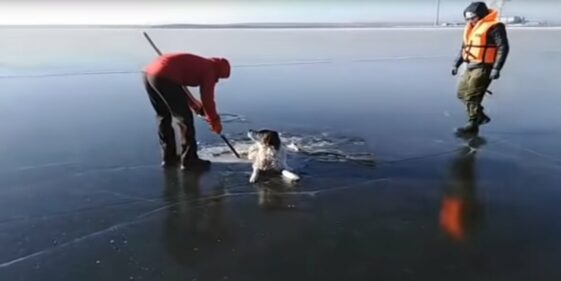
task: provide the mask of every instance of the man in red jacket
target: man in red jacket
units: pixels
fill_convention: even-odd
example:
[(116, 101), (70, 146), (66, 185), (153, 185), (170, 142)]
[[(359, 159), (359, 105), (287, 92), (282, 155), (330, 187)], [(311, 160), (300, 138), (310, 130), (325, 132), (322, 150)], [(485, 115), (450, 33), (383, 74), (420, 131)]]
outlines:
[[(177, 53), (175, 54), (165, 54), (159, 57), (144, 69), (144, 83), (152, 105), (156, 112), (159, 123), (159, 136), (163, 159), (162, 166), (173, 166), (181, 162), (181, 169), (207, 169), (210, 165), (210, 161), (200, 159), (197, 154), (197, 147), (192, 110), (201, 116), (205, 116), (210, 125), (213, 132), (220, 134), (222, 130), (221, 120), (217, 112), (214, 100), (214, 88), (220, 77), (224, 79), (230, 77), (230, 64), (225, 58), (204, 58), (196, 55), (185, 53)], [(172, 126), (172, 115), (180, 121), (181, 135), (181, 156), (177, 157), (174, 132)], [(200, 91), (202, 103), (189, 97), (182, 86), (200, 87)]]

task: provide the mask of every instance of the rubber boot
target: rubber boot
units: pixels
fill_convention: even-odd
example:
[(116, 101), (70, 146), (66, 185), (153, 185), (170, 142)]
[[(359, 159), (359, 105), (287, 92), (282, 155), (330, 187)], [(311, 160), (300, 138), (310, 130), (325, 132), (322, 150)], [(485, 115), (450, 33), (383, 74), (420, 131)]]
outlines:
[(474, 120), (472, 121), (471, 121), (463, 127), (457, 128), (456, 130), (456, 134), (460, 136), (464, 136), (468, 135), (473, 136), (477, 135), (479, 131), (479, 122), (478, 124), (477, 120)]
[(181, 170), (190, 171), (204, 171), (209, 169), (211, 165), (211, 161), (201, 159), (197, 157), (198, 158), (193, 158), (183, 162), (181, 166)]
[(482, 111), (477, 119), (478, 126), (479, 125), (484, 125), (490, 122), (491, 120), (491, 118), (484, 113)]

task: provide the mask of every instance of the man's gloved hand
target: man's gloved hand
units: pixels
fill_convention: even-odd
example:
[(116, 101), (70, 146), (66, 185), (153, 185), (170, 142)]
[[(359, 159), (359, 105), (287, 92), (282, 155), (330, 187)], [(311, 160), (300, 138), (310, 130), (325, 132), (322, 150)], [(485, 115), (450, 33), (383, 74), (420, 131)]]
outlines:
[(197, 110), (194, 110), (196, 114), (202, 117), (205, 117), (205, 113), (203, 108), (202, 107)]
[(495, 80), (500, 78), (500, 71), (497, 69), (492, 69), (492, 70), (489, 77), (491, 78), (489, 79)]
[(202, 105), (198, 105), (192, 102), (188, 102), (189, 106), (193, 112), (197, 115), (201, 117), (206, 117), (205, 114), (204, 109)]
[(458, 67), (453, 67), (451, 71), (451, 73), (453, 76), (457, 75), (458, 71)]
[(209, 122), (211, 127), (211, 129), (214, 133), (219, 134), (221, 134), (222, 130), (222, 126), (220, 118), (218, 118), (213, 120), (212, 120)]

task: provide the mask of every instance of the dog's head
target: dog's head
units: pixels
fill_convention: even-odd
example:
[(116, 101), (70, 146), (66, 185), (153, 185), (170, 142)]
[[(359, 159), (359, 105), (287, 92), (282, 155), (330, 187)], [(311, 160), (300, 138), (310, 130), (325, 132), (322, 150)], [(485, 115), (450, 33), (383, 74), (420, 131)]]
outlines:
[(278, 132), (272, 130), (266, 129), (256, 131), (254, 130), (249, 130), (247, 134), (249, 138), (258, 143), (264, 146), (271, 147), (275, 149), (275, 150), (279, 150), (281, 146), (281, 140), (279, 136)]

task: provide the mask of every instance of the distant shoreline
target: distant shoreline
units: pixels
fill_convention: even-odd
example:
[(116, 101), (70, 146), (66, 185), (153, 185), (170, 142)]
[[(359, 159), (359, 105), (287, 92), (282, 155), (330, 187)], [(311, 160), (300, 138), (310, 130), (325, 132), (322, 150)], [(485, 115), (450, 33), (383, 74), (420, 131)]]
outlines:
[[(445, 25), (436, 25), (429, 23), (379, 23), (373, 22), (371, 23), (246, 23), (224, 24), (172, 24), (150, 25), (111, 25), (113, 24), (104, 25), (96, 24), (92, 25), (88, 24), (80, 25), (73, 24), (65, 25), (0, 25), (0, 29), (64, 29), (68, 28), (73, 29), (79, 28), (88, 29), (324, 29), (328, 28), (331, 29), (362, 28), (366, 29), (385, 28), (431, 28), (440, 29), (463, 27), (463, 24), (457, 23), (449, 23)], [(531, 24), (509, 24), (508, 27), (548, 28), (553, 27), (561, 27), (561, 23)]]

